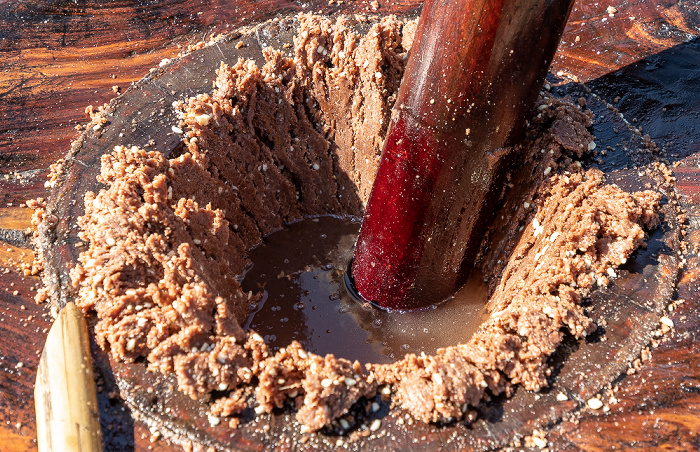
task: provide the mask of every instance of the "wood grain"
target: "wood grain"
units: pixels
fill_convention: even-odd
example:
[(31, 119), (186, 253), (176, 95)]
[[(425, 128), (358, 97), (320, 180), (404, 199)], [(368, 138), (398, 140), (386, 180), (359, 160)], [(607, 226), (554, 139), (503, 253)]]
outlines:
[[(685, 262), (676, 297), (685, 301), (669, 315), (675, 327), (653, 351), (651, 360), (633, 375), (623, 378), (609, 412), (586, 412), (576, 424), (564, 422), (550, 429), (548, 439), (559, 450), (609, 450), (613, 445), (641, 450), (692, 450), (700, 448), (697, 414), (700, 403), (700, 318), (700, 280), (698, 250), (700, 239), (700, 150), (695, 131), (700, 110), (697, 81), (699, 72), (700, 6), (689, 0), (612, 0), (608, 2), (578, 1), (553, 66), (554, 71), (591, 84), (604, 98), (664, 147), (663, 153), (678, 180), (679, 204), (688, 213)], [(85, 105), (100, 105), (114, 97), (113, 85), (125, 89), (164, 59), (178, 54), (181, 48), (212, 35), (270, 15), (297, 11), (350, 12), (374, 10), (367, 1), (329, 5), (325, 0), (301, 4), (287, 1), (213, 1), (206, 5), (190, 0), (153, 2), (123, 1), (105, 4), (95, 2), (0, 0), (0, 239), (0, 250), (10, 248), (14, 260), (31, 250), (24, 235), (30, 211), (19, 206), (29, 198), (46, 195), (45, 181), (49, 165), (63, 156), (78, 133), (73, 127), (86, 122)], [(32, 392), (38, 358), (50, 321), (47, 307), (32, 302), (41, 281), (35, 276), (25, 276), (19, 266), (0, 256), (0, 443), (5, 451), (36, 450)], [(173, 450), (161, 442), (151, 443), (148, 428), (123, 413), (118, 400), (103, 392), (99, 397), (100, 409), (111, 417), (103, 422), (106, 450)], [(378, 14), (415, 10), (419, 1), (379, 2)], [(640, 89), (604, 91), (607, 80), (621, 77)], [(616, 9), (611, 18), (608, 5)]]

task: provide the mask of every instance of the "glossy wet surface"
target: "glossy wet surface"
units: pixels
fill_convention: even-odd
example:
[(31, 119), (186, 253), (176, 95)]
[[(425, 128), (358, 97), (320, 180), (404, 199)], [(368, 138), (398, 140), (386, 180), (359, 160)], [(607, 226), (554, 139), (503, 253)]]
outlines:
[(400, 359), (407, 353), (433, 353), (439, 348), (467, 341), (485, 319), (486, 313), (487, 290), (479, 281), (478, 275), (473, 276), (454, 298), (432, 308), (411, 312), (383, 311), (358, 301), (349, 294), (344, 283), (344, 276), (360, 226), (360, 221), (327, 216), (308, 219), (289, 225), (265, 238), (264, 243), (248, 253), (253, 264), (242, 280), (243, 290), (264, 293), (260, 302), (252, 304), (245, 327), (255, 329), (274, 351), (289, 344), (296, 339), (308, 350), (321, 355), (331, 353), (337, 356), (362, 362), (387, 363)]

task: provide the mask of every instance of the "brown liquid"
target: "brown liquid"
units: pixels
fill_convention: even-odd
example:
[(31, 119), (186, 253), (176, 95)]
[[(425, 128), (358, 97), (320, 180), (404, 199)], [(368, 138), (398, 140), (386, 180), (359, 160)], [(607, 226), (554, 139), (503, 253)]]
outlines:
[(406, 312), (386, 312), (359, 302), (350, 295), (344, 286), (344, 276), (360, 226), (359, 220), (331, 217), (318, 217), (294, 223), (266, 237), (263, 243), (249, 252), (252, 265), (243, 276), (242, 285), (245, 291), (263, 291), (263, 298), (256, 305), (252, 305), (245, 327), (256, 330), (274, 351), (297, 339), (307, 350), (322, 355), (331, 353), (336, 356), (367, 363), (386, 363), (396, 361), (408, 353), (434, 353), (438, 348), (465, 342), (473, 335), (486, 316), (487, 289), (480, 282), (480, 277), (476, 271), (464, 287), (451, 299), (437, 306), (420, 311)]

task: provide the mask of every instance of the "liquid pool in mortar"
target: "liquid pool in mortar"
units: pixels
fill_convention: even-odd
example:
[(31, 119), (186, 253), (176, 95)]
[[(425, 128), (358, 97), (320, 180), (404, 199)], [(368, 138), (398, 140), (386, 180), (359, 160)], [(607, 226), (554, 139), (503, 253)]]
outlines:
[(358, 301), (348, 289), (346, 273), (360, 225), (358, 219), (327, 216), (307, 219), (291, 224), (265, 238), (262, 244), (250, 251), (248, 256), (252, 263), (242, 280), (242, 289), (251, 293), (263, 293), (262, 298), (250, 305), (251, 312), (244, 327), (258, 332), (274, 352), (296, 340), (307, 350), (322, 355), (330, 354), (363, 363), (391, 363), (409, 353), (422, 354), (434, 354), (438, 348), (466, 342), (486, 317), (487, 287), (475, 273), (470, 280), (454, 297), (443, 305), (418, 311), (388, 312)]

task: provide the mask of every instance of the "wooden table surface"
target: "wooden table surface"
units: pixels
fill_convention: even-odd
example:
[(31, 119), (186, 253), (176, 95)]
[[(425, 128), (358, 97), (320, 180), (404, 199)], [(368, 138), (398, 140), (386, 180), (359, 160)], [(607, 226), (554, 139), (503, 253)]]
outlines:
[[(86, 105), (102, 105), (163, 60), (177, 55), (183, 47), (250, 22), (297, 11), (338, 12), (400, 13), (414, 10), (421, 3), (416, 0), (339, 2), (326, 1), (294, 2), (282, 0), (216, 0), (209, 2), (186, 0), (96, 2), (89, 0), (49, 0), (38, 2), (23, 0), (0, 0), (0, 451), (36, 450), (33, 388), (38, 359), (51, 319), (46, 305), (38, 305), (32, 300), (41, 283), (39, 276), (24, 276), (23, 264), (32, 262), (30, 209), (25, 206), (26, 200), (47, 195), (45, 183), (49, 165), (64, 156), (79, 133), (75, 127), (88, 122), (84, 112)], [(555, 450), (700, 450), (700, 256), (700, 7), (697, 0), (578, 0), (552, 69), (555, 74), (588, 84), (659, 145), (676, 178), (680, 204), (687, 212), (685, 247), (676, 298), (683, 301), (669, 316), (675, 325), (641, 369), (619, 381), (616, 399), (608, 411), (585, 412), (577, 422), (564, 421), (549, 428), (547, 439)], [(101, 412), (112, 420), (106, 427), (106, 450), (174, 450), (162, 441), (151, 443), (149, 430), (131, 417), (117, 401), (101, 396)], [(621, 81), (635, 89), (619, 90)]]

